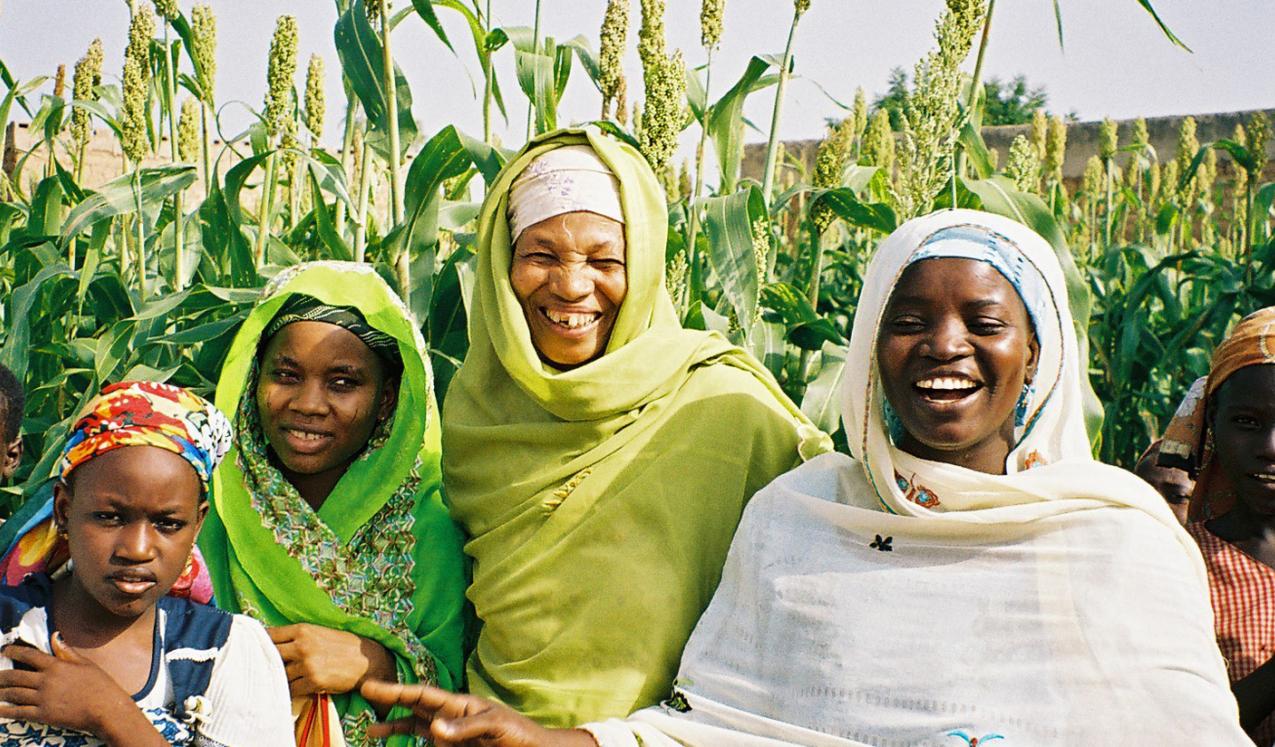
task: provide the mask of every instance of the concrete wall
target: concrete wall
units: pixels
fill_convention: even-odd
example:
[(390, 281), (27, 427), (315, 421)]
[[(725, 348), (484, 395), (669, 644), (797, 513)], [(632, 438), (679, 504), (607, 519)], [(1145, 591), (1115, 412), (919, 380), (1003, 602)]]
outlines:
[[(1100, 122), (1082, 122), (1069, 125), (1063, 177), (1071, 180), (1080, 178), (1090, 156), (1097, 155)], [(1171, 160), (1177, 152), (1177, 140), (1181, 122), (1186, 115), (1147, 118), (1149, 139), (1161, 161)], [(1253, 111), (1196, 115), (1198, 140), (1202, 143), (1231, 138), (1237, 123), (1246, 122)], [(984, 127), (982, 134), (988, 147), (999, 151), (1001, 165), (1007, 164), (1010, 144), (1018, 134), (1030, 134), (1030, 125)], [(765, 143), (747, 145), (743, 167), (744, 176), (760, 180), (765, 158)], [(786, 153), (797, 155), (808, 168), (812, 166), (820, 140), (786, 141)], [(1122, 147), (1131, 141), (1133, 120), (1119, 121), (1120, 143)], [(1271, 158), (1266, 171), (1266, 180), (1275, 179), (1275, 136), (1266, 145)], [(1275, 125), (1275, 109), (1267, 109), (1266, 114)], [(1228, 165), (1230, 159), (1223, 155), (1221, 162)]]

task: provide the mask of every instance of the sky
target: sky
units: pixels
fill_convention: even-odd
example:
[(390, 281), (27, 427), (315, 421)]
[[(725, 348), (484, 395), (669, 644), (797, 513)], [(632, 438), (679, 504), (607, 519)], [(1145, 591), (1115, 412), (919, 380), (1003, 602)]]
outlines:
[[(1275, 27), (1275, 3), (1271, 0), (1153, 0), (1163, 19), (1194, 51), (1189, 53), (1169, 43), (1137, 0), (1060, 0), (1066, 47), (1059, 47), (1051, 0), (1002, 0), (996, 5), (984, 77), (1026, 76), (1031, 85), (1046, 87), (1052, 113), (1075, 113), (1081, 120), (1216, 112), (1275, 107), (1275, 84), (1269, 63), (1270, 33)], [(892, 67), (910, 68), (932, 45), (934, 24), (944, 6), (941, 0), (814, 0), (795, 33), (795, 79), (789, 86), (780, 133), (787, 139), (820, 137), (828, 117), (838, 117), (860, 86), (871, 96), (884, 92)], [(332, 0), (208, 0), (217, 14), (219, 33), (217, 91), (224, 133), (236, 134), (252, 119), (248, 108), (260, 108), (265, 89), (266, 58), (275, 18), (284, 13), (297, 16), (300, 38), (299, 89), (310, 53), (322, 55), (327, 67), (328, 110), (325, 142), (339, 139), (343, 96), (331, 32), (337, 15)], [(118, 80), (129, 19), (126, 0), (0, 0), (0, 57), (19, 80), (53, 73), (60, 62), (71, 68), (95, 36), (105, 41), (107, 80)], [(481, 79), (468, 29), (458, 13), (441, 7), (438, 12), (457, 52), (450, 52), (417, 16), (408, 17), (394, 32), (392, 49), (412, 88), (414, 115), (426, 137), (449, 123), (481, 136)], [(713, 98), (739, 78), (751, 56), (782, 53), (793, 11), (788, 0), (727, 0), (722, 48), (714, 55)], [(541, 32), (560, 40), (584, 34), (595, 48), (605, 0), (542, 0)], [(682, 49), (690, 65), (701, 65), (706, 56), (699, 43), (699, 1), (667, 0), (668, 46)], [(520, 142), (526, 128), (526, 100), (517, 89), (510, 47), (498, 52), (498, 72), (509, 107), (509, 123), (498, 120), (496, 129), (506, 146)], [(599, 104), (598, 92), (577, 64), (558, 112), (561, 123), (595, 118)], [(491, 0), (497, 26), (532, 25), (534, 0)], [(640, 89), (640, 68), (635, 50), (639, 0), (634, 0), (626, 69), (630, 92)], [(774, 89), (752, 95), (744, 113), (762, 129), (768, 128)], [(765, 132), (751, 131), (749, 141), (765, 141)], [(684, 152), (696, 135), (685, 133)], [(179, 0), (187, 13), (193, 0)]]

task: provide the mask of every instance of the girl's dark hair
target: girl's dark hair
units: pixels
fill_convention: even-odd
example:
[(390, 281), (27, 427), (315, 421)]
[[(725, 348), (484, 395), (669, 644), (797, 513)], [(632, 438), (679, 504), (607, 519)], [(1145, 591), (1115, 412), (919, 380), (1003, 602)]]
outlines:
[(3, 430), (3, 438), (5, 443), (10, 442), (19, 435), (25, 407), (25, 393), (21, 384), (9, 368), (0, 363), (0, 397), (4, 410), (4, 417), (0, 425)]

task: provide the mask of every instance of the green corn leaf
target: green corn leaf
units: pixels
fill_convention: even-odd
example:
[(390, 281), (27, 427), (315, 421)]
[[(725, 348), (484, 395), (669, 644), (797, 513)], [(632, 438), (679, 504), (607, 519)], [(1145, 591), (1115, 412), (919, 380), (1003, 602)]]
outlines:
[(62, 224), (64, 213), (62, 183), (57, 177), (47, 177), (39, 182), (33, 195), (27, 233), (43, 236), (56, 236)]
[(336, 259), (351, 261), (354, 257), (353, 252), (340, 234), (335, 225), (334, 218), (330, 209), (326, 202), (318, 180), (315, 174), (315, 168), (313, 164), (307, 172), (313, 205), (312, 213), (320, 240), (328, 250), (330, 256)]
[(42, 288), (53, 279), (73, 276), (71, 269), (63, 264), (54, 264), (43, 268), (29, 281), (14, 290), (9, 300), (6, 318), (10, 321), (3, 349), (0, 352), (0, 362), (10, 369), (19, 381), (25, 381), (29, 360), (32, 311)]
[(811, 201), (812, 208), (816, 205), (824, 205), (831, 209), (836, 215), (852, 225), (871, 229), (885, 233), (891, 233), (898, 226), (897, 217), (892, 208), (884, 203), (862, 203), (849, 186), (816, 192), (816, 196)]
[(802, 412), (823, 431), (830, 434), (836, 431), (840, 426), (842, 381), (845, 373), (846, 351), (845, 345), (841, 343), (825, 342), (820, 349), (820, 366), (817, 376), (808, 384), (800, 405)]
[(455, 54), (455, 50), (438, 18), (432, 3), (430, 0), (412, 0), (412, 6), (427, 25), (453, 54)]
[[(343, 73), (360, 102), (371, 126), (367, 143), (383, 157), (388, 157), (389, 142), (388, 97), (391, 93), (386, 91), (383, 79), (383, 48), (377, 34), (368, 21), (363, 0), (355, 0), (351, 8), (340, 16), (335, 27), (334, 38)], [(411, 112), (412, 102), (409, 84), (396, 64), (394, 70), (395, 89), (392, 93), (397, 99), (397, 121), (400, 137), (400, 158), (417, 137), (417, 126)]]
[(91, 227), (99, 221), (117, 216), (136, 212), (138, 205), (138, 191), (140, 191), (140, 201), (143, 206), (155, 205), (175, 193), (193, 184), (197, 177), (197, 168), (192, 165), (169, 165), (142, 169), (136, 176), (141, 185), (135, 184), (134, 173), (125, 174), (105, 184), (74, 208), (67, 217), (61, 232), (63, 245), (82, 231)]
[(719, 193), (724, 194), (734, 192), (739, 176), (743, 152), (745, 120), (743, 116), (743, 106), (748, 95), (769, 85), (763, 78), (774, 62), (755, 55), (750, 61), (744, 73), (735, 85), (722, 96), (708, 111), (708, 133), (713, 142), (718, 158), (720, 173), (720, 184)]
[(748, 186), (733, 194), (704, 200), (705, 230), (708, 241), (708, 255), (709, 263), (721, 284), (723, 293), (741, 328), (750, 329), (756, 317), (761, 282), (756, 255), (754, 251), (752, 227), (755, 221), (767, 221), (767, 210), (759, 188)]

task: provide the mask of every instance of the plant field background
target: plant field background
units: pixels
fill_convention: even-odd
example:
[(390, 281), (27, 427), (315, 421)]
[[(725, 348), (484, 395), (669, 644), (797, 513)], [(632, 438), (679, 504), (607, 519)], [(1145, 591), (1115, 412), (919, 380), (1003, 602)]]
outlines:
[[(134, 0), (124, 71), (103, 75), (100, 45), (56, 76), (17, 80), (0, 59), (0, 133), (20, 117), (26, 136), (12, 138), (0, 184), (0, 359), (26, 384), (26, 459), (16, 485), (0, 498), (2, 516), (48, 475), (73, 414), (103, 383), (131, 376), (165, 380), (210, 392), (233, 333), (267, 280), (285, 266), (314, 258), (368, 262), (404, 296), (429, 344), (440, 401), (466, 350), (466, 305), (474, 268), (474, 222), (486, 187), (511, 153), (492, 134), (492, 121), (525, 117), (529, 134), (564, 126), (557, 105), (569, 85), (597, 92), (598, 125), (636, 144), (662, 177), (671, 210), (666, 282), (687, 326), (719, 330), (757, 355), (806, 412), (830, 432), (838, 428), (837, 396), (862, 269), (879, 239), (909, 218), (948, 205), (986, 209), (1027, 223), (1052, 243), (1068, 274), (1072, 305), (1090, 361), (1089, 417), (1096, 454), (1127, 466), (1164, 425), (1185, 388), (1207, 369), (1211, 349), (1238, 316), (1274, 302), (1272, 219), (1275, 185), (1268, 181), (1269, 119), (1258, 111), (1227, 135), (1201, 143), (1194, 120), (1183, 119), (1174, 149), (1153, 147), (1145, 123), (1104, 123), (1080, 178), (1066, 176), (1068, 123), (1039, 113), (1002, 157), (984, 141), (982, 124), (988, 101), (981, 73), (995, 0), (947, 0), (932, 49), (912, 70), (913, 85), (894, 126), (860, 95), (811, 153), (787, 150), (779, 140), (794, 35), (811, 0), (777, 4), (791, 21), (785, 53), (753, 56), (739, 79), (714, 78), (712, 56), (720, 44), (722, 0), (703, 0), (702, 39), (708, 64), (692, 67), (664, 41), (663, 0), (610, 0), (603, 25), (569, 39), (545, 38), (536, 27), (495, 27), (488, 0), (413, 0), (390, 9), (385, 0), (334, 0), (333, 38), (346, 96), (324, 102), (322, 59), (298, 60), (295, 21), (281, 16), (263, 70), (271, 91), (246, 132), (223, 132), (215, 90), (217, 19), (209, 6), (182, 7), (176, 0)], [(423, 131), (413, 112), (413, 85), (394, 64), (393, 30), (402, 24), (426, 24), (439, 44), (477, 68), (484, 131)], [(775, 101), (769, 122), (748, 122), (742, 110), (749, 96)], [(620, 65), (623, 48), (637, 43), (643, 74), (626, 79)], [(85, 168), (104, 138), (113, 145), (107, 176)], [(678, 138), (688, 131), (700, 145), (693, 163), (675, 163)], [(322, 147), (326, 108), (342, 110), (343, 132)], [(447, 13), (463, 17), (468, 37), (448, 36), (438, 18)], [(770, 136), (745, 167), (748, 126)], [(1137, 1), (1169, 43), (1179, 43), (1147, 0)], [(517, 74), (500, 78), (494, 61), (512, 56)]]

